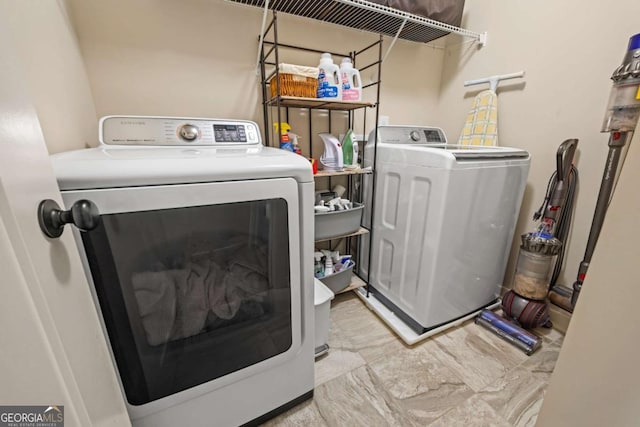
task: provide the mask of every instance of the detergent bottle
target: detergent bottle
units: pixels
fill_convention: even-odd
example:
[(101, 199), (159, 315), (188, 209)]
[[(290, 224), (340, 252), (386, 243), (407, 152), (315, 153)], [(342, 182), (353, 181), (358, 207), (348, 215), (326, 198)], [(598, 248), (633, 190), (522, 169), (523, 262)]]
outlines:
[(341, 93), (340, 70), (338, 66), (334, 64), (333, 60), (330, 53), (323, 53), (319, 64), (318, 87), (317, 98), (332, 98), (337, 100), (341, 100)]
[(360, 74), (358, 70), (354, 68), (350, 58), (343, 58), (340, 68), (341, 81), (342, 85), (342, 100), (347, 101), (360, 101), (362, 98), (362, 86)]
[(274, 126), (276, 131), (280, 136), (280, 148), (293, 152), (295, 152), (295, 149), (290, 138), (289, 133), (291, 127), (288, 123), (284, 122), (276, 123), (275, 121)]

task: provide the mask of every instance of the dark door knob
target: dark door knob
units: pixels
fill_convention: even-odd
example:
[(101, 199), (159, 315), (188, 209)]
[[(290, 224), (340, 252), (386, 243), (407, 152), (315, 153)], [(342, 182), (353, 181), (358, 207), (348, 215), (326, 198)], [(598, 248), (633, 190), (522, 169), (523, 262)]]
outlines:
[(58, 204), (53, 200), (47, 199), (41, 202), (38, 207), (38, 219), (40, 227), (44, 234), (52, 238), (58, 238), (62, 233), (66, 224), (73, 224), (82, 231), (88, 231), (98, 227), (100, 216), (97, 206), (92, 202), (88, 200), (79, 200), (74, 203), (69, 211), (62, 210)]

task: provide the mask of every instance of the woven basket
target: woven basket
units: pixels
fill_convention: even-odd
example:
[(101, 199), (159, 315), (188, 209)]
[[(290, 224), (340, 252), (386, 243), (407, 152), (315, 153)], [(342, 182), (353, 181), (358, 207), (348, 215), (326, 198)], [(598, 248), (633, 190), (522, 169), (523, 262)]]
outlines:
[[(287, 96), (316, 98), (317, 94), (318, 80), (314, 78), (293, 74), (283, 73), (279, 73), (280, 96)], [(277, 85), (274, 77), (269, 82), (270, 86), (271, 96), (276, 98)]]

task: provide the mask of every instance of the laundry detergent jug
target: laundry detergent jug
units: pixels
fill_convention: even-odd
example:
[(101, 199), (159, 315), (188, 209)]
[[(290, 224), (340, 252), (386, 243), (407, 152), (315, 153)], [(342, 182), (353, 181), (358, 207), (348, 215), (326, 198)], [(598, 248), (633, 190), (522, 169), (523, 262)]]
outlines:
[(341, 100), (341, 89), (340, 70), (338, 66), (334, 64), (333, 60), (330, 53), (323, 53), (319, 64), (318, 87), (317, 98), (332, 98), (337, 100)]
[(342, 100), (347, 101), (360, 101), (362, 98), (362, 85), (359, 71), (354, 68), (350, 58), (343, 58), (340, 68), (341, 81), (342, 85)]

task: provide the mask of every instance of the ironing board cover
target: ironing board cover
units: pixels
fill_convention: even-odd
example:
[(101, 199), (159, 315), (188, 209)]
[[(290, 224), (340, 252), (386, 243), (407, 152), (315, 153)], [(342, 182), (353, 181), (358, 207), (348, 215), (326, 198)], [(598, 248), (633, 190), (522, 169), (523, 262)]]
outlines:
[(490, 146), (498, 146), (497, 124), (498, 122), (497, 115), (498, 111), (497, 96), (495, 92), (491, 90), (484, 90), (475, 97), (472, 107), (467, 116), (458, 144), (463, 145)]

